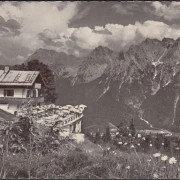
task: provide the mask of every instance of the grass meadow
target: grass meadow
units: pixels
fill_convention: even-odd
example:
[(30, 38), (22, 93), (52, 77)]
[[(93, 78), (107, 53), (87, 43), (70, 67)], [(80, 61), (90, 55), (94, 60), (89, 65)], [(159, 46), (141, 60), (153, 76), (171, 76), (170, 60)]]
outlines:
[(156, 152), (152, 146), (152, 149), (145, 153), (143, 152), (138, 152), (135, 146), (132, 146), (125, 150), (119, 148), (111, 143), (103, 144), (95, 144), (90, 141), (86, 138), (84, 143), (80, 144), (66, 140), (57, 145), (56, 150), (51, 150), (46, 152), (38, 150), (39, 151), (33, 151), (29, 147), (26, 152), (22, 153), (14, 153), (10, 151), (2, 151), (1, 155), (0, 166), (0, 178), (64, 178), (62, 179), (69, 178), (77, 179), (82, 178), (93, 178), (97, 179), (102, 178), (117, 178), (115, 179), (124, 178), (167, 178), (180, 178), (180, 169), (179, 167), (180, 163), (178, 155), (175, 157), (171, 154), (160, 152)]

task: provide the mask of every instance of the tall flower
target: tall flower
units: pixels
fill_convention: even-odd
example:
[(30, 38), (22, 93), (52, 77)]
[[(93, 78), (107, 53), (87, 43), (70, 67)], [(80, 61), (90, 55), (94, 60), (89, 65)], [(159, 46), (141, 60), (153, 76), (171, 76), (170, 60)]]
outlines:
[(152, 155), (155, 157), (160, 157), (161, 155), (161, 153), (156, 153)]
[(142, 137), (141, 136), (141, 134), (138, 134), (138, 138)]
[(169, 164), (176, 164), (177, 160), (173, 157), (169, 159)]
[(153, 173), (153, 178), (159, 178), (158, 174), (156, 172), (154, 175)]
[(162, 161), (166, 161), (168, 158), (168, 156), (162, 156), (161, 159)]

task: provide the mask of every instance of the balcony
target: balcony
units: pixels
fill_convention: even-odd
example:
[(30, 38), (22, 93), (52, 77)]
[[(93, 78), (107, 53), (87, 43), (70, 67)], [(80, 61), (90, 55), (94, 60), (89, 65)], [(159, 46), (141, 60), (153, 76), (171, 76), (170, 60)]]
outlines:
[(0, 104), (19, 104), (26, 103), (30, 101), (34, 103), (43, 103), (44, 101), (44, 97), (34, 97), (26, 98), (12, 97), (0, 97)]

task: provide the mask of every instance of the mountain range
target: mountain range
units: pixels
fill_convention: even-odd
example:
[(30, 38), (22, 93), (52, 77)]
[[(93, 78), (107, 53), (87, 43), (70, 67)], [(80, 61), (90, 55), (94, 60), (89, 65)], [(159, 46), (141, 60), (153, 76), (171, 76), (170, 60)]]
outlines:
[(58, 52), (51, 50), (43, 49), (39, 49), (30, 56), (29, 56), (27, 61), (36, 59), (48, 65), (54, 73), (56, 77), (56, 87), (58, 95), (57, 104), (86, 104), (88, 107), (85, 112), (84, 121), (84, 125), (89, 128), (96, 129), (101, 129), (102, 125), (111, 122), (117, 125), (123, 119), (129, 120), (133, 118), (136, 126), (139, 129), (164, 129), (172, 131), (179, 131), (180, 119), (179, 120), (180, 110), (180, 37), (176, 40), (165, 38), (160, 41), (156, 39), (147, 39), (139, 44), (137, 45), (133, 45), (126, 51), (116, 52), (106, 47), (100, 46), (91, 51), (87, 57), (78, 58), (72, 55), (68, 55), (62, 52)]

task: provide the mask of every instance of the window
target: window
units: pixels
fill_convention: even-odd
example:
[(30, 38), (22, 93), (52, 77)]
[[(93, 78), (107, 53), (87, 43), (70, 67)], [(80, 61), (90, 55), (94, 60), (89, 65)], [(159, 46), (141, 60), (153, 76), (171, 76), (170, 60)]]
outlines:
[(42, 90), (40, 89), (38, 89), (38, 97), (41, 97), (42, 95)]
[(30, 97), (30, 90), (27, 90), (27, 97)]
[(8, 96), (12, 96), (10, 97), (14, 96), (14, 90), (12, 89), (4, 89), (4, 95), (5, 97)]
[(36, 97), (36, 90), (33, 90), (33, 97)]

